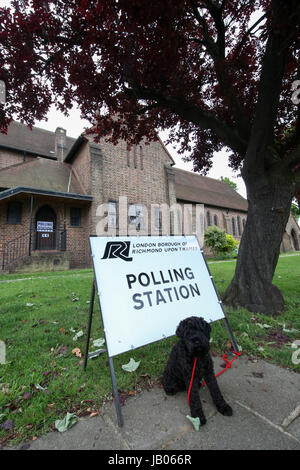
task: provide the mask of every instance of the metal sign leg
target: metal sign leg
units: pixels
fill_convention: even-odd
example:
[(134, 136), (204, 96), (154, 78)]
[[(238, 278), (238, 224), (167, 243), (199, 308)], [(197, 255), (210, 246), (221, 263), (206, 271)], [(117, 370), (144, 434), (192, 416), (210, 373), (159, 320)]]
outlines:
[(86, 347), (85, 351), (84, 362), (84, 370), (86, 370), (87, 363), (88, 357), (88, 352), (90, 336), (91, 331), (92, 319), (94, 303), (96, 286), (96, 282), (94, 278), (92, 285), (91, 297), (90, 302), (89, 315), (89, 319), (87, 335)]
[(113, 361), (111, 357), (108, 357), (109, 364), (113, 389), (114, 396), (117, 415), (118, 420), (118, 424), (121, 428), (123, 425), (123, 418), (121, 410), (117, 385), (114, 368)]
[[(226, 316), (226, 314), (224, 318), (224, 319), (226, 327), (230, 337), (232, 345), (234, 349), (234, 351), (239, 352), (239, 349), (234, 336), (232, 331), (228, 320)], [(224, 313), (225, 315), (225, 312)]]

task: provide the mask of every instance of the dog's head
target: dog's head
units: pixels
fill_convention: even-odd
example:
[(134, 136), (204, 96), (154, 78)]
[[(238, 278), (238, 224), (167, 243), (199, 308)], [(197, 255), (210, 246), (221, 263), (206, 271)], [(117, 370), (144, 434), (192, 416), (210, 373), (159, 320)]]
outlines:
[(193, 316), (185, 319), (180, 322), (176, 330), (176, 335), (184, 342), (185, 346), (190, 354), (198, 355), (203, 356), (208, 353), (209, 349), (209, 341), (211, 328), (209, 324), (201, 317), (197, 317)]

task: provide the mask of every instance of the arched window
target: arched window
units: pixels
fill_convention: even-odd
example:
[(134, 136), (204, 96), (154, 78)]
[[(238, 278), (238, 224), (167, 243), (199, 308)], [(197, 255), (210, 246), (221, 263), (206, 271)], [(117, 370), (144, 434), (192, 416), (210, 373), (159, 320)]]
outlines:
[(241, 221), (240, 216), (237, 216), (237, 223), (238, 235), (241, 236)]
[(140, 168), (142, 171), (144, 167), (143, 158), (143, 150), (142, 146), (139, 147), (140, 151)]
[(211, 218), (210, 213), (208, 210), (206, 214), (207, 222), (207, 226), (211, 226)]
[(218, 226), (218, 218), (216, 214), (214, 216), (214, 225), (217, 226)]
[(130, 151), (128, 147), (126, 147), (126, 154), (127, 166), (130, 167)]
[(235, 219), (236, 218), (232, 217), (232, 235), (235, 236), (236, 236), (236, 228)]

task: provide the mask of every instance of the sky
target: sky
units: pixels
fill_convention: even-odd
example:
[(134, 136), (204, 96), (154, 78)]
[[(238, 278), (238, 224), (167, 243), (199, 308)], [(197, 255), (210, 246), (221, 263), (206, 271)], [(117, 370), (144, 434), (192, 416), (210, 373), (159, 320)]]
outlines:
[[(68, 136), (76, 138), (83, 132), (85, 127), (89, 127), (90, 124), (86, 121), (80, 119), (80, 110), (74, 108), (68, 117), (57, 111), (52, 107), (45, 121), (36, 121), (35, 126), (54, 132), (57, 127), (65, 128)], [(237, 184), (237, 192), (246, 198), (246, 190), (245, 185), (241, 177), (228, 166), (228, 159), (225, 150), (215, 154), (213, 161), (213, 167), (206, 176), (217, 179), (223, 177), (227, 177)], [(190, 171), (192, 171), (192, 162), (186, 163), (182, 161), (182, 156), (177, 154), (172, 145), (168, 145), (167, 148), (169, 152), (175, 161), (176, 167)], [(0, 7), (9, 6), (11, 0), (0, 0)], [(166, 141), (167, 135), (160, 133), (160, 137), (163, 142)]]

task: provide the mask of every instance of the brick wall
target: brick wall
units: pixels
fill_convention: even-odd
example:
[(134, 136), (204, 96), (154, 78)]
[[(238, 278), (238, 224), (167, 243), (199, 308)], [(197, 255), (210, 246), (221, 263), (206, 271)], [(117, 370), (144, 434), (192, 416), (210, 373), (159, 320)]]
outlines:
[(89, 142), (84, 142), (78, 151), (75, 157), (71, 163), (82, 186), (86, 194), (91, 194), (91, 180), (90, 176), (91, 174), (90, 165)]
[(18, 152), (11, 150), (3, 148), (0, 148), (0, 170), (7, 167), (18, 164), (33, 160), (36, 157), (33, 157), (29, 155), (24, 155), (23, 152)]
[(150, 204), (156, 204), (169, 203), (169, 196), (167, 176), (165, 165), (170, 165), (170, 159), (160, 142), (155, 142), (150, 145), (139, 145), (128, 151), (126, 143), (121, 141), (117, 146), (102, 142), (98, 145), (90, 142), (90, 159), (91, 193), (93, 196), (93, 203), (91, 208), (89, 224), (89, 230), (91, 234), (96, 234), (96, 227), (101, 218), (97, 213), (97, 208), (102, 204), (111, 201), (118, 202), (120, 196), (126, 196), (128, 204), (137, 204), (146, 205), (148, 212), (148, 225), (150, 230)]
[[(210, 225), (216, 225), (215, 220), (215, 216), (217, 219), (217, 225), (220, 229), (224, 229), (227, 233), (233, 236), (238, 241), (240, 241), (243, 232), (244, 226), (245, 221), (246, 223), (247, 215), (245, 212), (232, 210), (226, 210), (219, 208), (205, 205), (204, 228), (206, 230), (208, 226), (208, 219), (207, 214), (209, 211), (210, 217)], [(235, 234), (233, 227), (233, 222), (234, 220)]]

